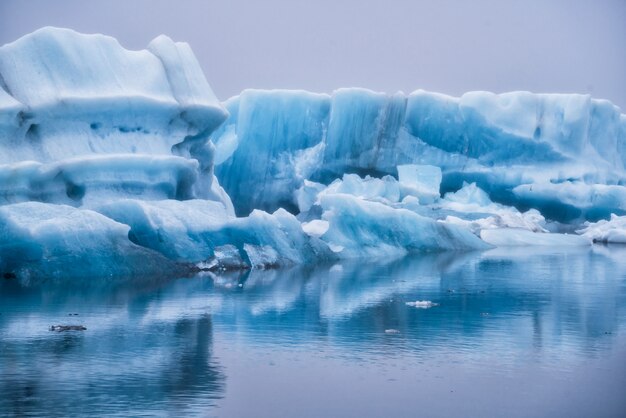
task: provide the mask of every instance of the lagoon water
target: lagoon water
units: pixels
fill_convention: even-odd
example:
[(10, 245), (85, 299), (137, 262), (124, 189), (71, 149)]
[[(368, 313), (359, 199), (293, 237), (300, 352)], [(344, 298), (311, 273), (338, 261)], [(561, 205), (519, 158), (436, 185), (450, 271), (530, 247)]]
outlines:
[[(0, 286), (0, 416), (104, 416), (335, 417), (626, 417), (626, 248), (597, 246), (590, 249), (499, 249), (475, 253), (448, 253), (366, 263), (344, 263), (327, 266), (201, 276), (190, 278), (129, 282), (93, 278), (80, 284), (40, 282), (24, 283), (2, 279)], [(51, 325), (84, 325), (87, 330), (58, 332), (49, 330)], [(406, 303), (429, 300), (438, 305), (423, 309)]]

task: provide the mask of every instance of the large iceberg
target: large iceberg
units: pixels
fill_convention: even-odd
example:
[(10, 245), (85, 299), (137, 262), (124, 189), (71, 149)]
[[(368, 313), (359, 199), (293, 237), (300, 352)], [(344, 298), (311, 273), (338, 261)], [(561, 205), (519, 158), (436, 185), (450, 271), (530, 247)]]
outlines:
[[(139, 247), (130, 240), (128, 224), (120, 224), (95, 212), (108, 205), (119, 205), (119, 210), (126, 208), (128, 199), (147, 201), (186, 201), (199, 198), (212, 202), (211, 212), (233, 214), (232, 203), (215, 178), (213, 171), (214, 148), (208, 137), (227, 117), (228, 113), (214, 95), (189, 46), (161, 36), (151, 42), (146, 51), (127, 51), (113, 38), (101, 35), (83, 35), (67, 29), (44, 28), (0, 48), (0, 205), (4, 205), (0, 239), (2, 269), (11, 275), (17, 273), (20, 260), (31, 263), (31, 258), (22, 258), (14, 247), (53, 248), (54, 233), (40, 233), (51, 223), (76, 222), (56, 234), (57, 247), (76, 258), (110, 259), (112, 271), (136, 274), (140, 258), (124, 248), (140, 248), (142, 254), (151, 254), (153, 259), (166, 259), (148, 245)], [(85, 244), (85, 229), (92, 222), (102, 226), (93, 228), (102, 234), (101, 239)], [(42, 255), (42, 263), (52, 264), (52, 257), (38, 250)], [(104, 242), (114, 229), (115, 245)], [(44, 202), (39, 206), (25, 206), (24, 202)], [(101, 272), (107, 273), (104, 260), (99, 267)], [(73, 269), (64, 269), (68, 276), (74, 275)], [(85, 267), (83, 274), (95, 274)], [(43, 220), (31, 219), (35, 214)]]
[(626, 214), (623, 187), (626, 182), (626, 116), (608, 101), (591, 99), (588, 95), (515, 92), (498, 95), (486, 92), (472, 92), (457, 98), (419, 90), (407, 96), (400, 93), (391, 96), (360, 89), (341, 89), (330, 95), (314, 95), (308, 92), (247, 90), (226, 102), (230, 115), (224, 125), (211, 136), (221, 157), (216, 166), (216, 173), (234, 202), (238, 213), (245, 214), (255, 207), (273, 210), (280, 206), (296, 205), (293, 194), (307, 179), (327, 184), (344, 173), (381, 176), (387, 174), (396, 175), (398, 165), (413, 164), (438, 166), (442, 172), (441, 192), (457, 191), (466, 182), (476, 182), (494, 201), (523, 209), (536, 208), (555, 220), (563, 222), (594, 220), (608, 217), (611, 213)]
[(246, 90), (222, 103), (216, 98), (189, 46), (159, 35), (142, 51), (128, 51), (110, 36), (80, 34), (67, 29), (44, 28), (0, 48), (0, 275), (25, 279), (186, 274), (200, 269), (219, 270), (297, 265), (348, 258), (394, 258), (412, 252), (483, 250), (495, 246), (526, 245), (581, 246), (597, 242), (623, 242), (626, 210), (626, 117), (610, 102), (581, 95), (470, 92), (458, 98), (422, 91), (389, 95), (356, 88), (340, 89), (329, 95), (296, 90)]

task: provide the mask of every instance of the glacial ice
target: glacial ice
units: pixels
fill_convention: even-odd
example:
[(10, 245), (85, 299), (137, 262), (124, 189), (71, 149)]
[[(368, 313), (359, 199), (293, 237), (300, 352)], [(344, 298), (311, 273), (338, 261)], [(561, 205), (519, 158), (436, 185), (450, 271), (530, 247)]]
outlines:
[(467, 227), (479, 236), (482, 229), (508, 228), (514, 228), (527, 230), (533, 232), (547, 232), (545, 219), (537, 209), (530, 209), (525, 212), (521, 212), (515, 208), (492, 202), (487, 194), (474, 183), (470, 184), (465, 183), (459, 191), (447, 193), (437, 204), (432, 206), (441, 212), (441, 217), (445, 216), (446, 222)]
[[(360, 89), (341, 89), (329, 96), (297, 91), (271, 91), (247, 90), (226, 102), (231, 116), (212, 136), (223, 162), (216, 164), (217, 176), (234, 202), (238, 213), (245, 215), (253, 206), (271, 210), (280, 207), (294, 208), (297, 200), (293, 195), (307, 180), (327, 184), (347, 173), (376, 176), (396, 175), (398, 166), (410, 164), (437, 166), (442, 170), (441, 192), (457, 191), (464, 182), (475, 183), (488, 193), (493, 201), (525, 209), (534, 208), (558, 222), (575, 222), (605, 218), (611, 213), (625, 214), (620, 191), (626, 182), (624, 168), (626, 161), (626, 116), (608, 101), (592, 99), (587, 95), (515, 92), (498, 95), (485, 92), (472, 92), (457, 98), (419, 90), (407, 96), (400, 93), (391, 96)], [(534, 192), (552, 188), (561, 189), (572, 183), (584, 185), (577, 200), (545, 199), (545, 195)], [(618, 186), (614, 197), (591, 209), (587, 203), (595, 198), (597, 185)]]
[[(115, 39), (101, 35), (83, 35), (67, 29), (44, 28), (0, 48), (0, 105), (3, 113), (0, 119), (0, 164), (20, 164), (26, 161), (35, 161), (53, 169), (57, 166), (63, 174), (63, 162), (70, 159), (75, 166), (95, 166), (89, 176), (94, 181), (106, 169), (106, 164), (92, 164), (88, 159), (105, 155), (121, 167), (131, 154), (155, 157), (145, 163), (147, 176), (164, 176), (154, 171), (160, 164), (157, 156), (171, 157), (161, 159), (164, 172), (170, 172), (174, 156), (196, 159), (193, 170), (200, 186), (197, 197), (213, 197), (213, 148), (207, 136), (225, 120), (227, 113), (212, 92), (188, 45), (174, 42), (162, 36), (151, 42), (150, 50), (129, 51), (121, 47)], [(132, 184), (136, 179), (141, 163), (135, 169), (112, 170), (119, 183)], [(171, 181), (164, 184), (166, 191), (161, 194), (171, 195)], [(103, 181), (107, 180), (111, 173), (105, 173)]]
[(402, 192), (403, 197), (409, 196), (413, 196), (417, 197), (420, 203), (432, 203), (440, 197), (439, 191), (442, 178), (441, 168), (435, 166), (407, 164), (397, 166), (398, 174), (398, 179), (402, 188)]
[(63, 203), (75, 206), (92, 201), (104, 200), (124, 196), (141, 196), (147, 199), (188, 199), (194, 196), (194, 184), (197, 180), (198, 161), (175, 156), (127, 154), (94, 154), (43, 164), (32, 161), (28, 161), (0, 166), (0, 203), (15, 203), (33, 200), (54, 203)]
[(425, 252), (429, 251), (485, 249), (490, 247), (467, 229), (439, 222), (402, 208), (396, 209), (378, 202), (367, 201), (354, 196), (344, 194), (324, 195), (320, 203), (323, 210), (322, 219), (329, 223), (329, 230), (319, 238), (327, 242), (332, 251), (346, 257), (396, 257), (412, 252)]
[(581, 230), (576, 231), (594, 242), (626, 244), (626, 216), (619, 216), (612, 214), (610, 220), (601, 220), (595, 223), (586, 222)]
[(497, 247), (522, 246), (550, 246), (554, 247), (575, 246), (590, 246), (590, 240), (581, 236), (572, 234), (552, 233), (534, 233), (525, 229), (507, 228), (500, 228), (496, 229), (482, 229), (479, 236), (486, 242)]
[(0, 275), (27, 279), (38, 276), (64, 278), (182, 274), (195, 270), (260, 269), (350, 258), (391, 259), (413, 252), (481, 250), (497, 246), (582, 246), (597, 242), (626, 242), (626, 115), (608, 101), (592, 99), (587, 95), (469, 92), (458, 98), (421, 90), (390, 95), (357, 88), (340, 89), (329, 95), (296, 90), (246, 90), (220, 104), (188, 45), (159, 35), (142, 51), (127, 51), (115, 39), (101, 35), (83, 35), (67, 29), (44, 28), (0, 48)]
[[(329, 110), (328, 96), (300, 91), (281, 91), (275, 92), (271, 101), (266, 100), (266, 92), (246, 89), (238, 98), (226, 101), (226, 107), (232, 116), (211, 136), (216, 142), (217, 153), (224, 162), (216, 166), (216, 174), (229, 196), (238, 196), (234, 202), (238, 215), (248, 215), (254, 208), (272, 211), (282, 207), (294, 210), (293, 193), (317, 166), (324, 149), (313, 146), (318, 144), (327, 127), (325, 123)], [(229, 157), (225, 158), (228, 153), (224, 148), (231, 152)]]
[(90, 210), (78, 209), (64, 205), (33, 202), (25, 202), (0, 207), (0, 271), (5, 278), (16, 277), (26, 280), (42, 277), (60, 280), (82, 279), (87, 280), (97, 277), (108, 276), (148, 276), (156, 274), (180, 274), (182, 270), (179, 266), (156, 253), (145, 248), (134, 244), (128, 240), (129, 227)]
[(233, 217), (220, 202), (201, 200), (193, 200), (181, 201), (173, 200), (147, 201), (126, 199), (103, 204), (95, 209), (100, 213), (111, 219), (131, 227), (127, 237), (133, 242), (144, 247), (154, 250), (175, 261), (201, 262), (208, 259), (214, 255), (214, 247), (211, 236), (211, 232)]

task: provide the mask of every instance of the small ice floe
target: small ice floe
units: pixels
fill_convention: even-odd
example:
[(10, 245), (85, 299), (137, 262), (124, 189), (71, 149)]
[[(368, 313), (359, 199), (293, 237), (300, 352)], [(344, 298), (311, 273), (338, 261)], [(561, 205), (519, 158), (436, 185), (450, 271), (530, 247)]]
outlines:
[(413, 302), (406, 302), (406, 305), (409, 306), (422, 309), (426, 309), (440, 305), (431, 301), (415, 301)]
[(81, 325), (53, 325), (48, 329), (51, 331), (63, 332), (66, 331), (82, 331), (87, 330), (87, 328)]
[(395, 329), (386, 329), (385, 332), (387, 334), (399, 334), (400, 332), (399, 330)]

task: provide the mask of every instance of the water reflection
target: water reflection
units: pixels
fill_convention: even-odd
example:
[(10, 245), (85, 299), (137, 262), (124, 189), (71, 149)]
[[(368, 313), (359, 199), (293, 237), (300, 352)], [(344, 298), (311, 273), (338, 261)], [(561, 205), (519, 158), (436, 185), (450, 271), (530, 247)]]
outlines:
[[(454, 361), (480, 364), (489, 353), (498, 352), (498, 368), (513, 370), (521, 362), (559, 363), (559, 370), (588, 358), (596, 358), (622, 344), (626, 319), (626, 248), (595, 247), (591, 249), (499, 249), (476, 253), (445, 253), (372, 264), (352, 262), (317, 267), (231, 273), (165, 281), (119, 282), (92, 282), (62, 287), (54, 283), (22, 284), (7, 279), (0, 284), (0, 411), (13, 415), (87, 415), (95, 412), (136, 415), (153, 412), (208, 414), (228, 394), (227, 381), (237, 387), (239, 376), (227, 372), (230, 352), (254, 353), (260, 350), (278, 357), (287, 347), (319, 357), (323, 369), (326, 357), (343, 357), (371, 363), (401, 358), (407, 364), (423, 362), (435, 356), (448, 356)], [(74, 323), (87, 326), (84, 332), (50, 333), (49, 325)], [(439, 305), (428, 309), (417, 309), (405, 303), (425, 299)]]
[[(191, 408), (210, 407), (223, 395), (225, 376), (212, 355), (213, 326), (211, 316), (206, 313), (190, 316), (164, 316), (150, 318), (149, 313), (161, 298), (160, 288), (137, 291), (128, 286), (112, 286), (107, 293), (102, 294), (105, 288), (96, 285), (97, 292), (84, 287), (62, 290), (55, 288), (22, 288), (12, 283), (2, 285), (0, 325), (1, 348), (0, 353), (0, 412), (17, 416), (33, 414), (40, 416), (83, 416), (118, 413), (128, 416), (136, 416), (152, 412), (183, 413)], [(47, 326), (57, 324), (81, 323), (87, 326), (86, 332), (50, 332)]]

